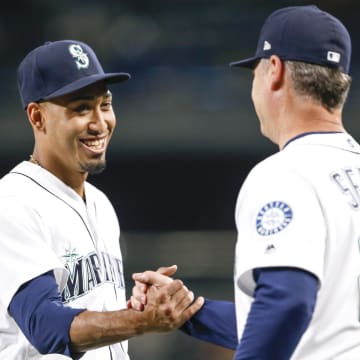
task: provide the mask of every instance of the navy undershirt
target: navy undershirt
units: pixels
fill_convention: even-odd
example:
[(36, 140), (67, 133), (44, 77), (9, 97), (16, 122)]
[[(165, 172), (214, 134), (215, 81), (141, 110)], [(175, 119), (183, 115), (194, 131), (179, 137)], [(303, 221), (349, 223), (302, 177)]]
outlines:
[(202, 308), (188, 321), (179, 329), (192, 337), (231, 349), (235, 350), (238, 344), (236, 325), (235, 307), (233, 302), (205, 299), (205, 302)]
[(74, 317), (86, 309), (76, 309), (64, 306), (52, 271), (37, 277), (22, 285), (12, 299), (8, 309), (9, 313), (13, 318), (28, 340), (41, 354), (47, 354), (56, 353), (70, 356), (74, 359), (78, 359), (84, 354), (72, 354), (70, 350), (70, 345), (69, 330)]
[(305, 331), (311, 319), (316, 300), (318, 285), (318, 281), (316, 277), (305, 271), (293, 268), (266, 268), (254, 270), (254, 274), (257, 285), (255, 291), (254, 298), (243, 334), (239, 345), (237, 339), (236, 319), (234, 303), (221, 301), (206, 300), (204, 307), (190, 320), (180, 329), (193, 337), (232, 349), (236, 349), (234, 360), (282, 360), (289, 359), (293, 353), (301, 337)]

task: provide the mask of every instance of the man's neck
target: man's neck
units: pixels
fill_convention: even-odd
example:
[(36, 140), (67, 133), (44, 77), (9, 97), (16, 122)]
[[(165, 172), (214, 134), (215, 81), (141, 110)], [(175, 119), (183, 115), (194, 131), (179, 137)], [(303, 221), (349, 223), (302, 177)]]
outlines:
[(319, 105), (309, 104), (305, 102), (305, 104), (301, 104), (292, 110), (282, 114), (280, 121), (278, 123), (278, 136), (276, 142), (281, 150), (289, 140), (301, 134), (319, 132), (345, 132), (342, 122), (342, 109), (337, 109), (332, 112), (327, 111), (326, 109)]

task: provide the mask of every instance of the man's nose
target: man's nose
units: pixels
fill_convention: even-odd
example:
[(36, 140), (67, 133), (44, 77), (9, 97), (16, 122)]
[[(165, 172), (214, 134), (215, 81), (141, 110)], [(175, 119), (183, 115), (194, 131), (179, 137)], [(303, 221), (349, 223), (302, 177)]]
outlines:
[(102, 109), (95, 109), (93, 112), (91, 119), (89, 123), (89, 131), (93, 133), (99, 134), (105, 132), (108, 126), (107, 125), (106, 119), (104, 113), (100, 110)]

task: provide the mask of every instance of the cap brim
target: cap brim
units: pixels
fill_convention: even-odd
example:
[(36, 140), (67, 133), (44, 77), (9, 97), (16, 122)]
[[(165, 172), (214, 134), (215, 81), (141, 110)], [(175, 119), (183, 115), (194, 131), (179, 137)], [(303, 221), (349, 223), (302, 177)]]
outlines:
[(257, 57), (251, 57), (253, 58), (248, 58), (243, 60), (232, 62), (230, 64), (231, 67), (243, 67), (247, 68), (254, 69), (254, 68), (256, 64), (259, 60), (259, 58)]
[(92, 84), (102, 81), (109, 83), (116, 83), (126, 81), (131, 78), (130, 74), (126, 73), (106, 73), (102, 74), (97, 74), (84, 77), (65, 86), (46, 96), (41, 99), (44, 100), (49, 100), (61, 96), (74, 92)]

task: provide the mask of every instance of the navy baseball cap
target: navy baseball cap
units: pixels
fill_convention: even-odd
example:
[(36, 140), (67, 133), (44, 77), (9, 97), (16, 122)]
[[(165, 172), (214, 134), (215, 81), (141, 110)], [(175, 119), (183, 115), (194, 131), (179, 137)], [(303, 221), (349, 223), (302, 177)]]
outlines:
[(130, 75), (126, 73), (105, 73), (95, 53), (90, 46), (80, 41), (68, 40), (59, 40), (61, 41), (48, 42), (36, 48), (27, 54), (20, 64), (17, 71), (17, 79), (19, 91), (23, 107), (26, 109), (30, 102), (37, 102), (43, 100), (49, 100), (75, 91), (99, 81), (104, 81), (108, 83), (112, 83), (124, 81), (130, 79)]
[(267, 18), (262, 28), (260, 33), (255, 56), (242, 60), (230, 63), (230, 66), (237, 66), (253, 68), (261, 58), (268, 58), (272, 55), (277, 55), (283, 60), (298, 61), (330, 67), (338, 68), (345, 73), (349, 73), (351, 54), (351, 41), (350, 36), (346, 28), (338, 19), (314, 5), (308, 5), (306, 6), (298, 6), (286, 7), (275, 11)]

